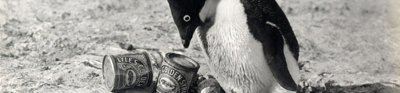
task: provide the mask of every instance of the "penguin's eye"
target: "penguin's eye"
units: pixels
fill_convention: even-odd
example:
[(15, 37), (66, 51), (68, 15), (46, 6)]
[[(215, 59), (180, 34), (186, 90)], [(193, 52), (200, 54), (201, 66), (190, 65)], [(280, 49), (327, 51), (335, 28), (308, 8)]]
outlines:
[(189, 22), (191, 19), (189, 15), (185, 15), (184, 14), (183, 19), (185, 22)]

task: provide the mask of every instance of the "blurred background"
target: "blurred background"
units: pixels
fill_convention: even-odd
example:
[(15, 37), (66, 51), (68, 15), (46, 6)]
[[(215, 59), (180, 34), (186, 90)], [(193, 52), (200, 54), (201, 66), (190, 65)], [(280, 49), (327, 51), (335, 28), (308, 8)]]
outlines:
[[(26, 93), (31, 92), (75, 92), (92, 93), (107, 92), (102, 82), (101, 63), (104, 55), (130, 53), (119, 46), (123, 44), (132, 44), (134, 49), (154, 50), (165, 52), (179, 52), (189, 56), (199, 61), (201, 65), (200, 74), (207, 74), (208, 68), (204, 63), (208, 61), (203, 55), (198, 44), (193, 40), (189, 49), (183, 49), (179, 37), (178, 31), (173, 22), (168, 5), (166, 0), (0, 0), (0, 91), (5, 93), (16, 92)], [(336, 92), (351, 92), (394, 93), (400, 89), (400, 1), (396, 0), (277, 0), (287, 16), (297, 37), (300, 47), (300, 53), (299, 62), (302, 74), (301, 85), (309, 91)]]

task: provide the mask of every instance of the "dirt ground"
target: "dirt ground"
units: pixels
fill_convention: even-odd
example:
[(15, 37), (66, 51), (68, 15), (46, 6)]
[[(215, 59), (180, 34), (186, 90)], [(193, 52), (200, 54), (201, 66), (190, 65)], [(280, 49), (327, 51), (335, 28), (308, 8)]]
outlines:
[[(153, 49), (164, 52), (181, 52), (199, 61), (202, 65), (199, 73), (206, 74), (208, 69), (204, 64), (206, 60), (198, 46), (193, 42), (189, 49), (183, 49), (175, 26), (172, 20), (167, 2), (167, 0), (0, 0), (0, 91), (6, 93), (16, 92), (21, 93), (37, 92), (42, 93), (76, 92), (85, 93), (100, 93), (107, 92), (102, 82), (101, 63), (104, 55), (130, 53), (120, 47), (119, 43), (131, 44), (138, 49)], [(400, 1), (394, 0), (277, 0), (286, 14), (299, 41), (300, 47), (300, 54), (299, 63), (301, 67), (302, 78), (301, 83), (305, 91), (357, 93), (396, 93), (400, 92)]]

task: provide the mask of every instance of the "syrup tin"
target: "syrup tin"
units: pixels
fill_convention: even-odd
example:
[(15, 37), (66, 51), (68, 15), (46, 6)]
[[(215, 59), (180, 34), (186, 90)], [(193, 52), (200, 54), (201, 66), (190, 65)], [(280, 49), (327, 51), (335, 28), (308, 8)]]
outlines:
[(192, 59), (186, 56), (174, 53), (167, 53), (165, 56), (165, 60), (161, 65), (161, 70), (160, 74), (158, 78), (156, 91), (158, 92), (156, 93), (188, 93), (193, 82), (194, 84), (197, 78), (196, 75), (199, 68), (200, 67), (198, 63)]
[(102, 67), (103, 79), (107, 89), (110, 91), (116, 91), (126, 89), (135, 89), (133, 88), (141, 89), (148, 88), (153, 82), (153, 74), (149, 57), (149, 55), (145, 52), (141, 53), (132, 54), (114, 55), (107, 55), (104, 57)]

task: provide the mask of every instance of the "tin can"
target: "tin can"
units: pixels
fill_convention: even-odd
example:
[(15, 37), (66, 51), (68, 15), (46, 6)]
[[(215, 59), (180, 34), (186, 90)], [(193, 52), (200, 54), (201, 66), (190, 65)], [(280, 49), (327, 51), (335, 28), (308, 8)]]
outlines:
[(197, 79), (196, 74), (199, 68), (200, 67), (198, 63), (192, 59), (183, 55), (172, 53), (168, 53), (164, 56), (166, 57), (164, 62), (163, 62), (161, 66), (161, 70), (160, 74), (158, 78), (156, 91), (158, 92), (156, 93), (185, 93), (189, 92), (189, 89), (192, 84)]
[(116, 55), (115, 56), (111, 55), (106, 55), (103, 60), (102, 71), (103, 75), (103, 79), (105, 82), (106, 88), (110, 91), (114, 91), (126, 89), (130, 89), (137, 88), (142, 89), (150, 87), (150, 86), (153, 82), (153, 77), (151, 65), (149, 58), (149, 56), (147, 53), (143, 52), (143, 53), (130, 54)]
[(203, 76), (204, 75), (199, 75), (197, 85), (196, 83), (197, 87), (196, 86), (197, 90), (196, 93), (225, 93), (225, 92), (222, 88), (218, 82), (213, 76), (209, 75)]

